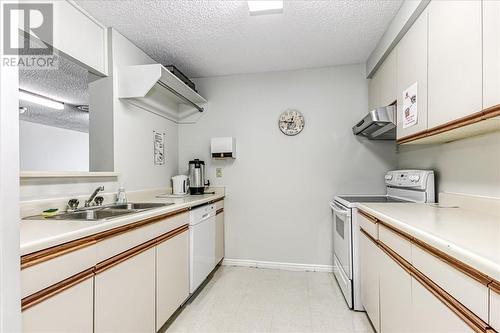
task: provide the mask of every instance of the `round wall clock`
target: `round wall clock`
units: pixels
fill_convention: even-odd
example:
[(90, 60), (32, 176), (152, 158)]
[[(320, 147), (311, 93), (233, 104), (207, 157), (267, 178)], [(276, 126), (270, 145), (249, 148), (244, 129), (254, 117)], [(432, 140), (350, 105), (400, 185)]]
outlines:
[(290, 109), (285, 111), (280, 115), (278, 124), (280, 129), (285, 135), (292, 136), (299, 134), (303, 130), (305, 122), (302, 114), (296, 110)]

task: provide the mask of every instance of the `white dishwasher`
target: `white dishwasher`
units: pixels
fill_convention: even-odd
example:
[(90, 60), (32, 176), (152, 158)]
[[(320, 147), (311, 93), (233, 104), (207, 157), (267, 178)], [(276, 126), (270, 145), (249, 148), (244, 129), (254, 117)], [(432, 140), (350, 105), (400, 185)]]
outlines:
[(199, 287), (209, 274), (215, 267), (215, 243), (216, 225), (215, 220), (216, 210), (214, 204), (208, 204), (191, 210), (190, 215), (189, 231), (190, 243), (190, 293), (192, 293)]

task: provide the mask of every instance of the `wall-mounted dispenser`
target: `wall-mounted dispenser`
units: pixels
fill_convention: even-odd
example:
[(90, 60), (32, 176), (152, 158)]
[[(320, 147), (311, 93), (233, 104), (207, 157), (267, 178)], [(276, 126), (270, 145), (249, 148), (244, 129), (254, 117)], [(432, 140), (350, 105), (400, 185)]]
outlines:
[(217, 158), (215, 159), (224, 158), (236, 158), (236, 141), (234, 137), (220, 137), (216, 138), (211, 138), (211, 154), (212, 158)]

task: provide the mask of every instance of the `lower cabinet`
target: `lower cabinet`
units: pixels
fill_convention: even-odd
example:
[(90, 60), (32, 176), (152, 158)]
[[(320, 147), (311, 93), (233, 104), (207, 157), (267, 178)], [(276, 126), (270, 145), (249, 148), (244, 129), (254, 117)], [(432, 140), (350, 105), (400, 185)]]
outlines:
[(189, 296), (189, 233), (187, 230), (182, 233), (156, 246), (156, 262), (157, 266), (156, 273), (156, 331), (158, 331), (169, 318)]
[(98, 270), (95, 279), (95, 332), (155, 332), (155, 248), (153, 247), (100, 272)]
[(433, 333), (438, 332), (443, 333), (447, 332), (451, 333), (468, 332), (472, 332), (472, 329), (468, 325), (437, 298), (416, 280), (412, 277), (412, 301), (411, 314), (412, 318), (411, 323), (414, 332), (424, 333), (426, 332)]
[(217, 265), (224, 257), (224, 211), (220, 211), (216, 216), (216, 225), (215, 246), (215, 265)]
[(384, 254), (381, 258), (380, 265), (380, 328), (381, 332), (392, 332), (396, 333), (411, 332), (412, 328), (410, 324), (411, 320), (412, 292), (412, 279), (410, 274), (406, 272), (403, 268), (388, 256)]
[(490, 324), (495, 330), (500, 331), (500, 292), (497, 292), (492, 289), (491, 288), (489, 292), (490, 294), (490, 310), (489, 308), (490, 314)]
[(380, 310), (379, 287), (379, 273), (381, 257), (382, 253), (378, 246), (364, 234), (360, 232), (360, 253), (361, 287), (361, 293), (362, 303), (373, 325), (377, 332), (380, 332)]
[(93, 279), (91, 275), (89, 278), (45, 300), (22, 311), (22, 328), (23, 332), (93, 332)]

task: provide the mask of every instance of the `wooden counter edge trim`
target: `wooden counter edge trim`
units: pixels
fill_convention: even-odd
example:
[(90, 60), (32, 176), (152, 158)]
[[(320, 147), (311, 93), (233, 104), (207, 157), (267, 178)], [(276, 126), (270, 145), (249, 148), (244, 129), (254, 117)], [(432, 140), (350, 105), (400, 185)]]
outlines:
[(221, 208), (216, 211), (216, 215), (220, 214), (220, 213), (224, 212), (224, 208)]
[(500, 115), (500, 104), (498, 104), (488, 108), (472, 114), (449, 122), (423, 131), (418, 132), (414, 134), (400, 138), (396, 141), (398, 145), (401, 144), (417, 140), (422, 138), (439, 134), (450, 130), (468, 125)]
[(81, 272), (57, 283), (48, 287), (28, 296), (24, 297), (21, 301), (21, 306), (22, 312), (33, 306), (42, 302), (47, 299), (52, 297), (80, 283), (89, 278), (93, 277), (94, 273), (94, 268), (92, 267)]
[(371, 222), (377, 224), (379, 220), (371, 215), (361, 210), (358, 210), (358, 213), (367, 219)]
[(413, 237), (412, 243), (431, 255), (447, 264), (453, 268), (459, 271), (487, 287), (494, 280), (487, 275), (451, 256), (431, 246), (420, 240)]
[(182, 233), (188, 230), (189, 226), (186, 224), (162, 235), (127, 250), (112, 257), (100, 262), (95, 265), (95, 275), (99, 274), (139, 254), (152, 248), (160, 243), (165, 241)]
[(486, 332), (490, 329), (489, 325), (440, 287), (434, 282), (415, 268), (415, 267), (400, 256), (388, 246), (379, 240), (378, 245), (384, 253), (385, 253), (397, 264), (404, 270), (413, 277), (425, 288), (430, 292), (470, 327), (476, 332)]
[(384, 222), (380, 220), (379, 219), (379, 224), (383, 227), (391, 232), (392, 232), (398, 236), (399, 236), (410, 242), (414, 240), (414, 237)]
[(500, 282), (493, 280), (488, 286), (489, 289), (499, 295), (500, 295)]
[(48, 260), (52, 259), (97, 243), (97, 242), (146, 225), (154, 223), (160, 220), (187, 212), (190, 208), (183, 208), (181, 209), (135, 222), (100, 232), (96, 234), (85, 237), (68, 242), (35, 252), (24, 255), (21, 258), (21, 270)]

